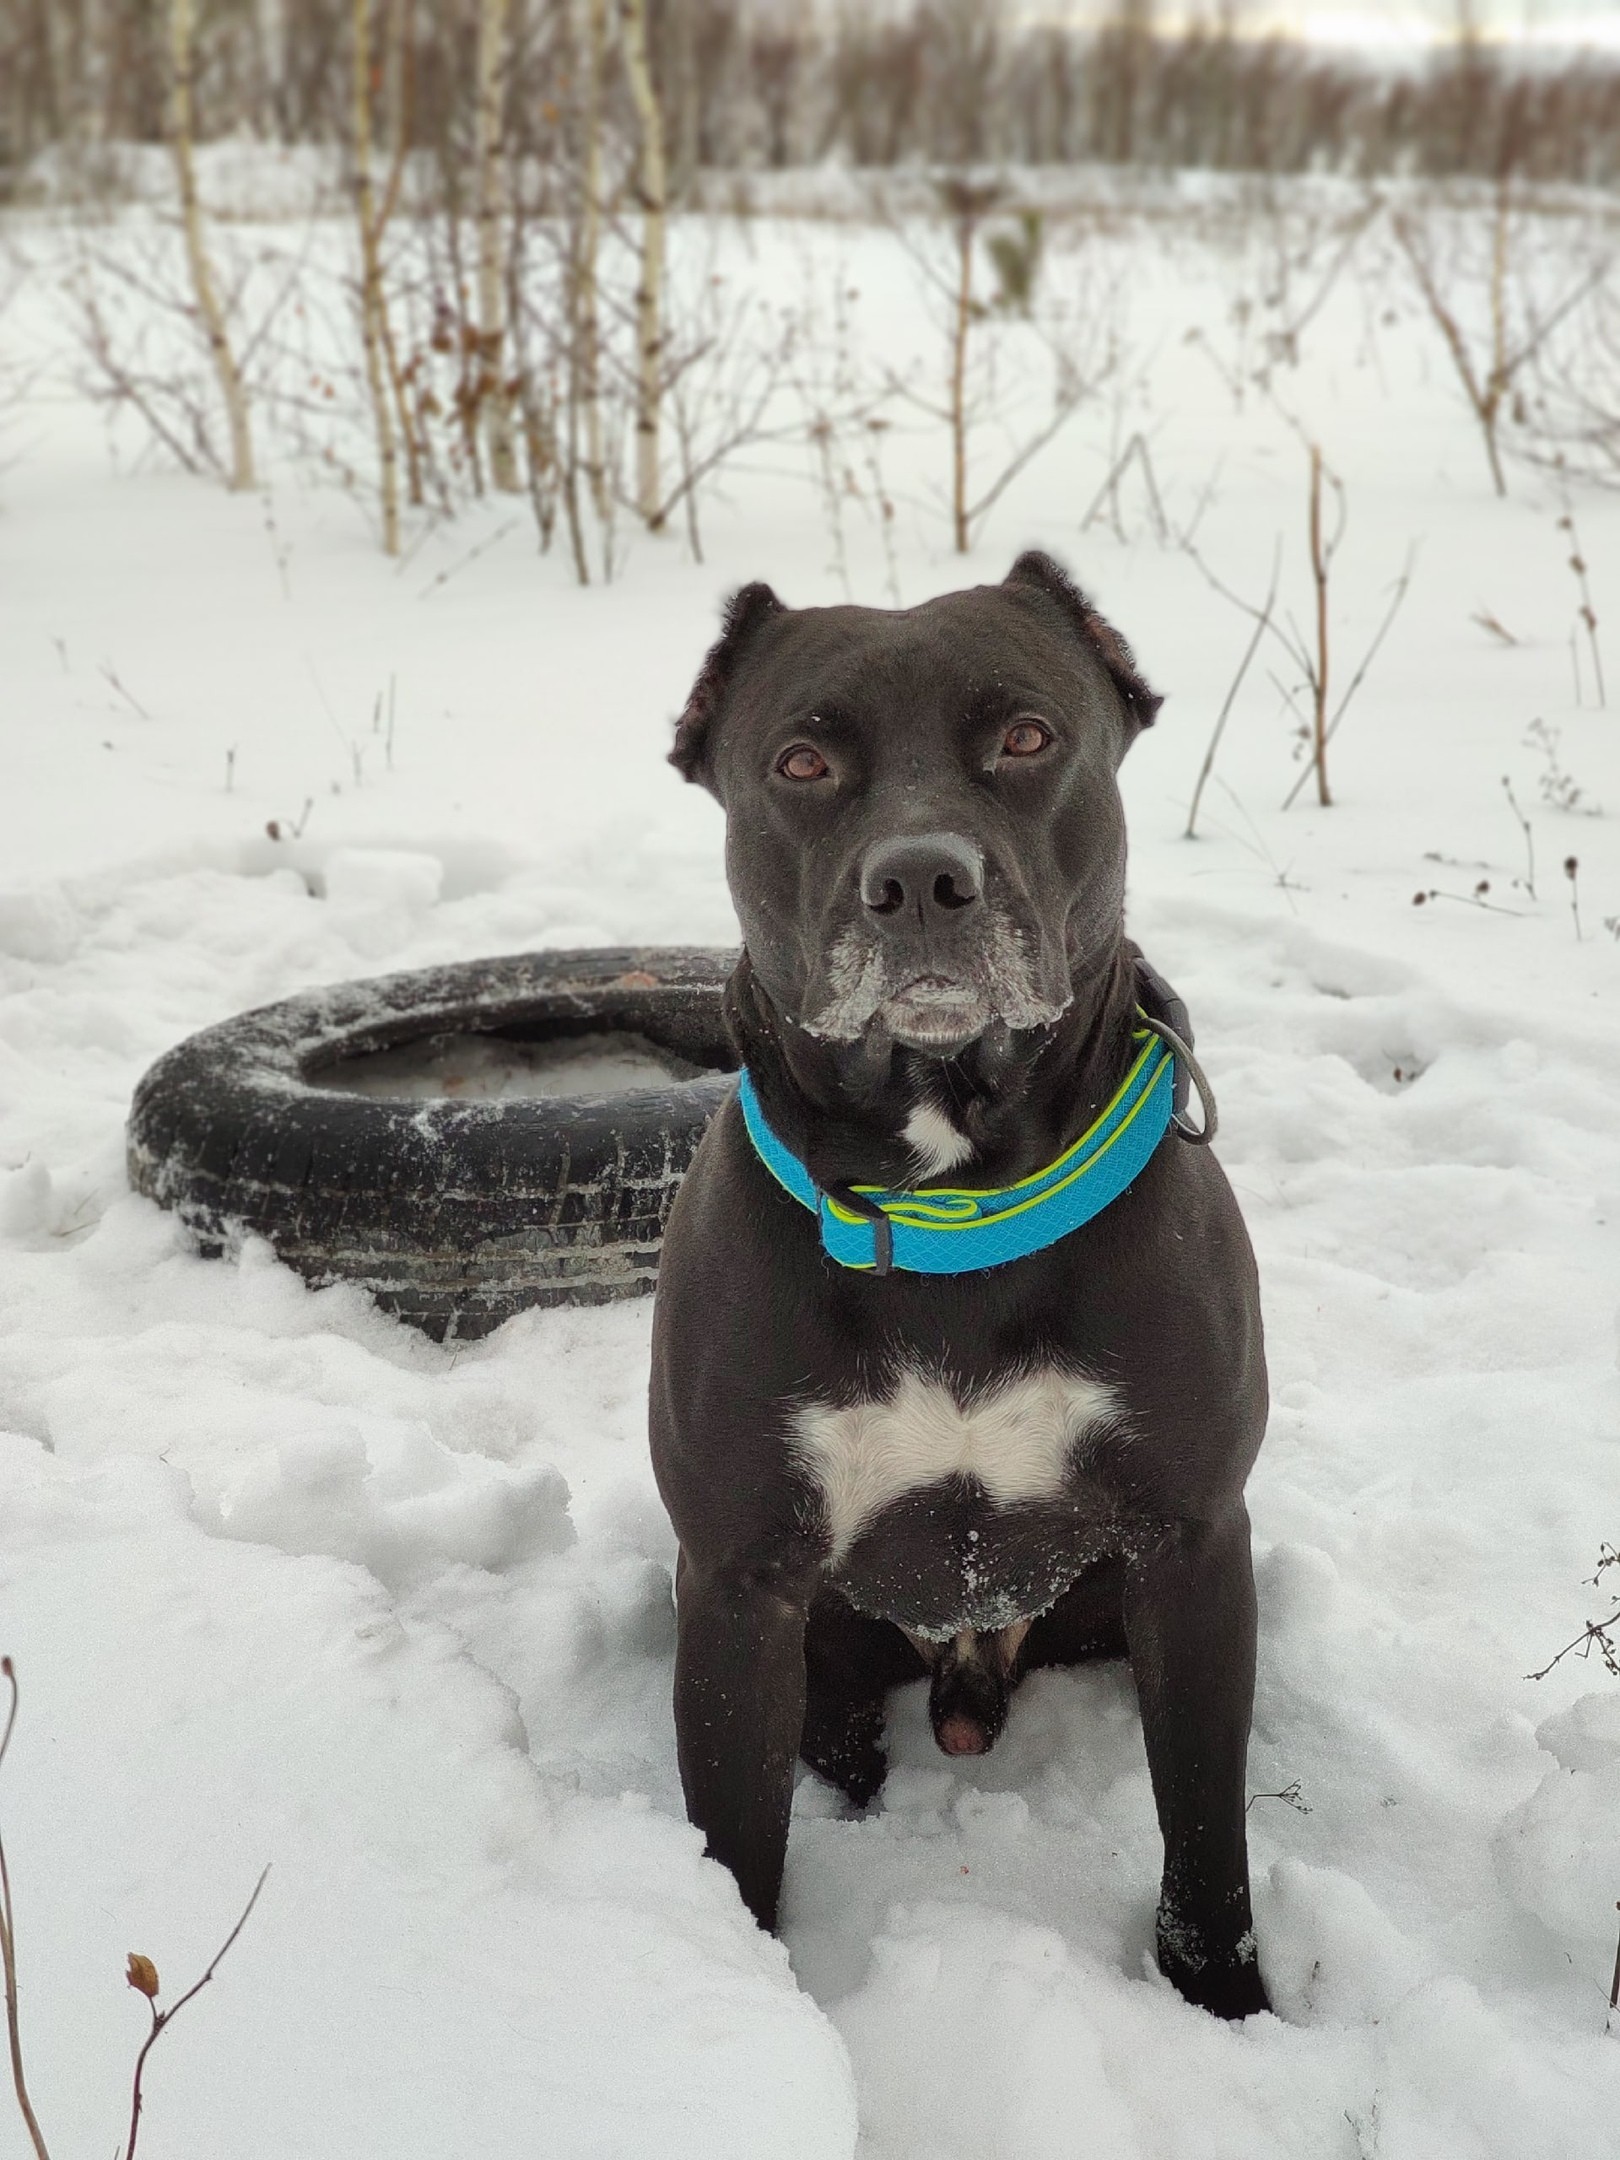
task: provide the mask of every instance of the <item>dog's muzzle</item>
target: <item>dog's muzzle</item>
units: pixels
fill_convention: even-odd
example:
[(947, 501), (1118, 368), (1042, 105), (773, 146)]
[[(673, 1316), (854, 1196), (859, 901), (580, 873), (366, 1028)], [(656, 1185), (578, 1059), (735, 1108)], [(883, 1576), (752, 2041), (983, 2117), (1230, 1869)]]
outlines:
[(991, 1015), (983, 981), (987, 930), (982, 852), (974, 842), (955, 832), (934, 832), (885, 838), (872, 846), (860, 863), (860, 897), (882, 956), (882, 974), (890, 989), (877, 1010), (892, 1035), (916, 1049), (947, 1049), (962, 1045), (981, 1033)]

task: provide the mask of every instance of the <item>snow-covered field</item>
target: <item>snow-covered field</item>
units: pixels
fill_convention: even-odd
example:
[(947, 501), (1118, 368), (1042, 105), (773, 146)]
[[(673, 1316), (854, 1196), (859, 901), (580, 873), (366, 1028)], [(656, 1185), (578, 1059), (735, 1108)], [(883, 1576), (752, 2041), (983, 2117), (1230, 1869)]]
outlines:
[[(124, 1181), (120, 1127), (138, 1074), (190, 1030), (318, 981), (535, 945), (731, 939), (716, 809), (660, 760), (727, 588), (762, 575), (795, 603), (844, 597), (810, 459), (778, 444), (706, 510), (704, 565), (678, 540), (638, 542), (615, 583), (585, 591), (500, 508), (471, 511), (394, 568), (352, 498), (283, 458), (253, 500), (153, 466), (114, 471), (100, 417), (72, 385), (53, 226), (17, 230), (32, 269), (0, 336), (37, 367), (0, 482), (0, 1647), (18, 1661), (23, 1715), (0, 1781), (33, 2095), (56, 2158), (110, 2148), (146, 2015), (121, 1978), (126, 1951), (151, 1955), (171, 1996), (201, 1972), (267, 1862), (269, 1884), (232, 1956), (151, 2057), (141, 2151), (173, 2160), (427, 2160), (451, 2153), (685, 2160), (1551, 2160), (1618, 2150), (1620, 2034), (1604, 2030), (1620, 1883), (1620, 1684), (1578, 1659), (1526, 1680), (1602, 1606), (1586, 1578), (1620, 1527), (1620, 641), (1606, 711), (1571, 668), (1577, 593), (1557, 489), (1523, 465), (1499, 502), (1440, 342), (1375, 229), (1265, 394), (1224, 382), (1268, 266), (1235, 227), (1110, 219), (1126, 366), (1004, 497), (967, 562), (947, 552), (939, 433), (894, 431), (895, 564), (904, 601), (1003, 573), (1019, 545), (1050, 546), (1134, 641), (1166, 708), (1128, 761), (1133, 931), (1189, 1001), (1222, 1109), (1221, 1147), (1261, 1259), (1276, 1410), (1251, 1488), (1262, 1618), (1250, 1821), (1259, 1947), (1277, 2014), (1231, 2030), (1184, 2006), (1148, 1961), (1159, 1852), (1132, 1689), (1122, 1669), (1036, 1675), (989, 1759), (946, 1760), (915, 1691), (894, 1704), (887, 1794), (860, 1822), (808, 1778), (798, 1792), (781, 1944), (762, 1938), (682, 1817), (670, 1721), (672, 1541), (645, 1460), (646, 1305), (527, 1315), (481, 1345), (441, 1351), (340, 1288), (313, 1295), (263, 1251), (205, 1264)], [(1194, 777), (1251, 626), (1155, 528), (1136, 473), (1117, 522), (1079, 525), (1122, 441), (1144, 429), (1168, 512), (1226, 583), (1259, 601), (1280, 534), (1283, 602), (1306, 623), (1305, 453), (1281, 406), (1318, 439), (1349, 491), (1331, 615), (1345, 681), (1414, 542), (1412, 590), (1332, 748), (1337, 807), (1279, 806), (1296, 773), (1281, 651), (1258, 658), (1235, 708), (1194, 842), (1181, 837)], [(718, 235), (738, 280), (844, 282), (863, 351), (938, 356), (905, 253), (882, 231), (780, 221)], [(1601, 628), (1620, 623), (1620, 498), (1571, 493)], [(888, 597), (879, 527), (855, 504), (845, 544), (855, 598)], [(24, 2151), (22, 2126), (0, 2106), (0, 2153)], [(1532, 881), (1504, 774), (1533, 827)], [(394, 684), (392, 748), (372, 722)]]

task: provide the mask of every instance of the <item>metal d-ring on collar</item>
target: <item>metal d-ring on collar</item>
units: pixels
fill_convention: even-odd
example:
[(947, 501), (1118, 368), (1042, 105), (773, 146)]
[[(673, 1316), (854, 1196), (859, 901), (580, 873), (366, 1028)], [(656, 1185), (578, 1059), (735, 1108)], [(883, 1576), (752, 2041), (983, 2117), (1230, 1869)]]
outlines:
[(1202, 1111), (1202, 1127), (1192, 1127), (1179, 1108), (1172, 1113), (1171, 1125), (1180, 1139), (1194, 1145), (1209, 1145), (1218, 1130), (1218, 1114), (1212, 1088), (1189, 1044), (1170, 1025), (1140, 1005), (1137, 1016), (1139, 1025), (1149, 1030), (1165, 1043), (1181, 1067), (1188, 1075), (1199, 1097)]

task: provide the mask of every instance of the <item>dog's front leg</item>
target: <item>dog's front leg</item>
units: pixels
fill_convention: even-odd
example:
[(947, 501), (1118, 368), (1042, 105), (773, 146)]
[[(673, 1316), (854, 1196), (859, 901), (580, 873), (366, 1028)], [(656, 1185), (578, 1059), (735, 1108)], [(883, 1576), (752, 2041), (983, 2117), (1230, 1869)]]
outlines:
[(813, 1577), (778, 1561), (733, 1563), (701, 1568), (683, 1551), (677, 1573), (678, 1635), (674, 1702), (679, 1763), (689, 1818), (705, 1833), (707, 1852), (730, 1868), (750, 1911), (764, 1928), (774, 1931), (786, 1848), (794, 1769), (804, 1724), (806, 1685), (805, 1634)]
[(1246, 1757), (1254, 1686), (1255, 1602), (1247, 1513), (1241, 1505), (1217, 1523), (1186, 1523), (1127, 1568), (1124, 1619), (1165, 1856), (1156, 1932), (1159, 1967), (1188, 2000), (1225, 2018), (1240, 2018), (1270, 2007), (1255, 1959), (1246, 1844)]

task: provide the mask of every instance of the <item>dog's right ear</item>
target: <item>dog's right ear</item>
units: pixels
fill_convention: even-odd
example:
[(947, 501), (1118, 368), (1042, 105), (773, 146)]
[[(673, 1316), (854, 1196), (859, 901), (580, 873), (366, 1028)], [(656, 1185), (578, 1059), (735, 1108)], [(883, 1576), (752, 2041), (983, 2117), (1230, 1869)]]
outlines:
[(757, 581), (744, 586), (731, 597), (724, 610), (722, 633), (707, 654), (678, 721), (670, 760), (688, 781), (701, 780), (711, 727), (738, 662), (746, 646), (766, 621), (787, 609), (769, 585)]

